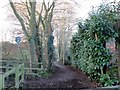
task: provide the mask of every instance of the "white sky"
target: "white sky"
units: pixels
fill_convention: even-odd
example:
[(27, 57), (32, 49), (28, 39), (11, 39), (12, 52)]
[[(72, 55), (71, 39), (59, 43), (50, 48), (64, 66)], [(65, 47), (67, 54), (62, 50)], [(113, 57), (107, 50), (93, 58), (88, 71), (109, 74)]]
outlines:
[[(5, 39), (5, 33), (6, 35), (7, 33), (6, 38), (7, 41), (11, 39), (10, 38), (11, 36), (9, 32), (10, 32), (11, 29), (12, 31), (12, 25), (9, 23), (12, 23), (7, 20), (8, 15), (7, 11), (8, 9), (4, 6), (9, 4), (8, 1), (9, 0), (1, 0), (0, 5), (0, 40), (1, 42), (3, 38), (5, 41), (4, 37)], [(103, 0), (75, 0), (78, 4), (79, 2), (79, 6), (80, 5), (78, 9), (76, 9), (76, 13), (79, 13), (75, 16), (77, 17), (87, 18), (85, 17), (87, 17), (87, 13), (91, 10), (91, 6), (95, 6), (99, 5), (102, 1)], [(105, 0), (108, 1), (113, 1), (115, 0)], [(118, 0), (117, 0), (116, 1), (120, 1)]]
[(7, 1), (9, 0), (2, 0), (2, 2), (0, 4), (0, 41), (4, 38), (2, 36), (5, 34), (7, 34), (6, 36), (7, 38), (5, 39), (9, 40), (10, 36), (11, 35), (8, 35), (9, 34), (8, 31), (9, 33), (9, 28), (10, 24), (8, 20), (7, 22), (7, 8), (4, 7), (9, 4), (8, 3)]

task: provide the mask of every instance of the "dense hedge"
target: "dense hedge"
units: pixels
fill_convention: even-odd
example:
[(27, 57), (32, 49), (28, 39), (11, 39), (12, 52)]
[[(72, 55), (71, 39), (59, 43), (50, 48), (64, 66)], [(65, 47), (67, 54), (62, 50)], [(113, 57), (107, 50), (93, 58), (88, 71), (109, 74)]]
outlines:
[[(112, 5), (106, 4), (101, 4), (97, 9), (93, 9), (91, 13), (89, 14), (89, 18), (87, 19), (83, 22), (79, 22), (78, 25), (78, 31), (73, 37), (71, 43), (71, 47), (70, 47), (72, 55), (72, 59), (71, 61), (73, 66), (78, 68), (82, 70), (88, 74), (92, 79), (100, 81), (101, 80), (103, 80), (101, 76), (107, 75), (105, 71), (104, 70), (107, 65), (108, 67), (108, 64), (112, 56), (111, 55), (109, 51), (105, 46), (105, 44), (109, 39), (117, 37), (116, 28), (114, 27), (114, 23), (116, 23), (117, 19), (117, 14), (114, 12), (113, 7)], [(111, 83), (110, 84), (111, 86)]]

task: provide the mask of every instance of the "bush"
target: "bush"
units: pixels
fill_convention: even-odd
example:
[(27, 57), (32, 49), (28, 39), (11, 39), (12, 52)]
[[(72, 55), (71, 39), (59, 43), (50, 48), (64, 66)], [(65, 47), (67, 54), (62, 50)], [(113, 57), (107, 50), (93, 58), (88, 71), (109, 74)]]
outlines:
[(119, 80), (117, 80), (113, 78), (111, 78), (109, 74), (102, 74), (100, 77), (100, 83), (104, 86), (111, 86), (119, 82), (117, 81)]
[(116, 13), (115, 14), (112, 10), (113, 7), (108, 4), (107, 5), (103, 4), (99, 6), (98, 9), (93, 10), (89, 15), (89, 18), (84, 21), (84, 23), (79, 22), (78, 25), (78, 31), (73, 37), (71, 42), (71, 46), (72, 60), (71, 59), (72, 66), (76, 67), (87, 73), (93, 80), (95, 80), (99, 81), (105, 86), (113, 85), (114, 83), (114, 79), (113, 79), (107, 74), (106, 73), (106, 69), (105, 69), (108, 65), (109, 61), (110, 61), (112, 56), (111, 55), (109, 51), (106, 47), (105, 45), (108, 40), (112, 38), (116, 38), (117, 37), (116, 28), (115, 29), (113, 23), (116, 23), (117, 18)]

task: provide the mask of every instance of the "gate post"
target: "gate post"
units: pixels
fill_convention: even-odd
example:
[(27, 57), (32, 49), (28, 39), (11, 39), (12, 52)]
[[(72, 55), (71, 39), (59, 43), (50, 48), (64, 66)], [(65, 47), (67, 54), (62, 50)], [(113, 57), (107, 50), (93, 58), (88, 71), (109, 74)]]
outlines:
[(24, 81), (24, 65), (23, 63), (21, 69), (22, 67), (22, 81)]
[(15, 88), (19, 88), (19, 66), (17, 66), (15, 70)]
[(0, 75), (0, 90), (2, 90), (4, 87), (4, 77), (1, 73)]

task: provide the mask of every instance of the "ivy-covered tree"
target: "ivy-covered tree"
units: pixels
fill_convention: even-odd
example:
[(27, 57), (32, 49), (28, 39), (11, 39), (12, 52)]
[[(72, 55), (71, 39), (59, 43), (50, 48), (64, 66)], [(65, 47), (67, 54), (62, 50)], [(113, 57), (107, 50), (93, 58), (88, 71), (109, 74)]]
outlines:
[[(13, 12), (20, 23), (21, 26), (24, 34), (26, 38), (29, 43), (30, 47), (31, 63), (35, 62), (36, 63), (35, 67), (39, 61), (39, 63), (42, 63), (43, 67), (49, 69), (51, 68), (53, 55), (54, 53), (53, 54), (54, 49), (52, 48), (53, 46), (53, 38), (51, 40), (51, 37), (53, 37), (53, 32), (52, 23), (51, 25), (52, 21), (53, 13), (55, 5), (56, 0), (50, 1), (43, 0), (39, 2), (36, 0), (30, 0), (20, 1), (20, 3), (13, 2), (13, 0), (9, 0), (10, 5), (13, 11)], [(41, 67), (41, 65), (38, 66)], [(31, 66), (32, 67), (35, 65)], [(51, 57), (52, 54), (52, 58)], [(37, 61), (36, 59), (37, 57)]]

